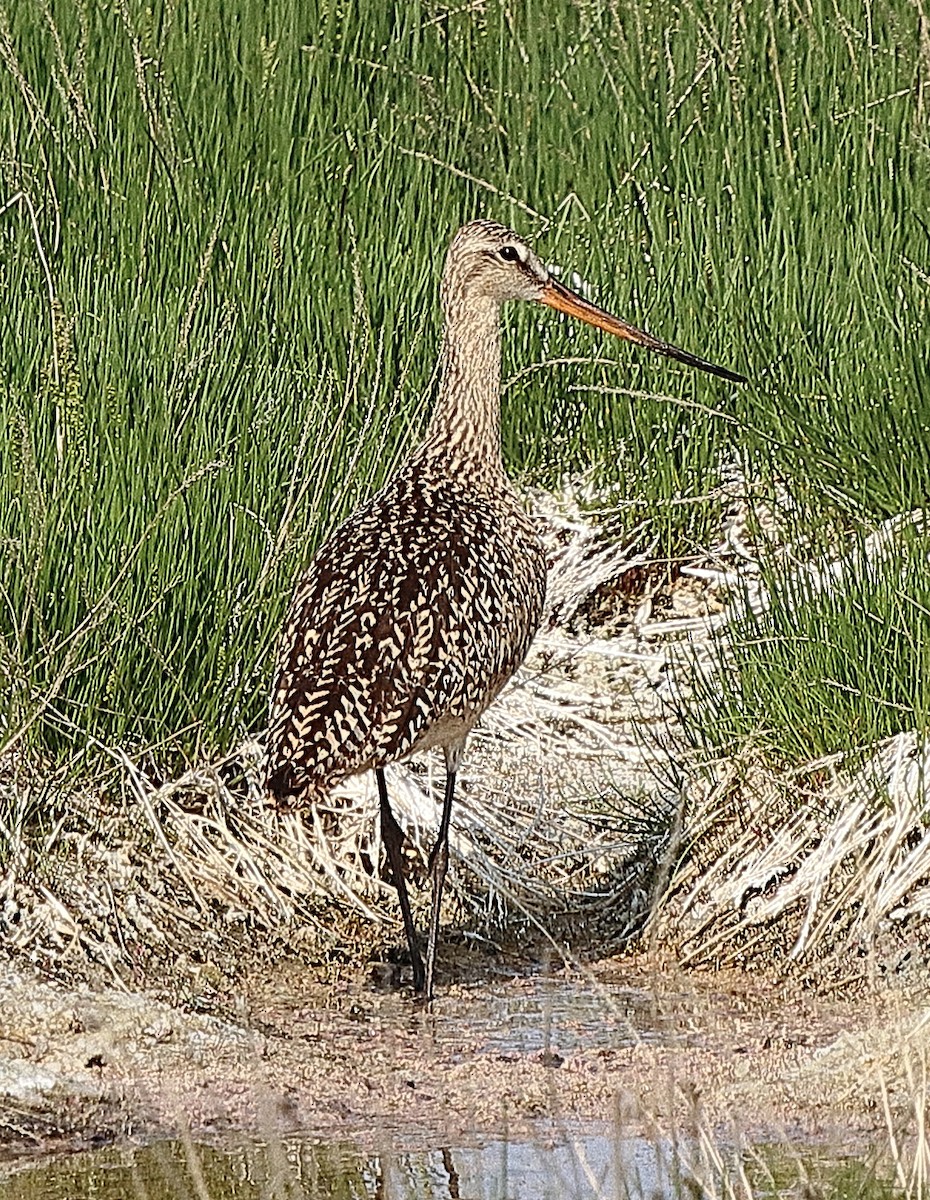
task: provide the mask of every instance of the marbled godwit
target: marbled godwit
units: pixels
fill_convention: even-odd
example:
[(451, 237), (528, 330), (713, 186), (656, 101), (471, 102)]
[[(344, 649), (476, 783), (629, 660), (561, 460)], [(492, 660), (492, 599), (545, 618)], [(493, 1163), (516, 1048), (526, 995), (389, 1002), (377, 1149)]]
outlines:
[[(547, 567), (541, 542), (502, 466), (500, 434), (500, 305), (511, 298), (539, 302), (656, 352), (737, 383), (745, 378), (685, 352), (606, 313), (554, 280), (528, 244), (508, 228), (482, 219), (461, 227), (450, 244), (441, 285), (443, 324), (437, 403), (424, 440), (386, 486), (337, 529), (297, 582), (280, 647), (270, 711), (267, 788), (278, 804), (311, 805), (343, 777), (374, 768), (378, 778), (382, 836), (403, 916), (416, 991), (432, 995), (441, 899), (448, 859), (448, 833), (457, 770), (469, 731), (526, 655), (542, 613)], [(390, 808), (383, 766), (435, 745), (445, 751), (446, 783), (438, 834), (430, 859), (434, 888), (424, 971), (403, 872), (403, 833)]]

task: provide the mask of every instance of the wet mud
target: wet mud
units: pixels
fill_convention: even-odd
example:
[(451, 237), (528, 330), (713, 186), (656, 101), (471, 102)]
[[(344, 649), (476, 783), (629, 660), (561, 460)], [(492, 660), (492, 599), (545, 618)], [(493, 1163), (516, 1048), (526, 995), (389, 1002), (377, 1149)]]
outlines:
[(684, 974), (668, 963), (639, 958), (602, 962), (595, 971), (542, 971), (479, 978), (443, 987), (430, 1010), (417, 1003), (407, 990), (381, 991), (371, 974), (348, 973), (323, 981), (297, 962), (283, 963), (244, 978), (219, 1016), (186, 1011), (144, 994), (66, 988), (8, 972), (0, 992), (0, 1120), (7, 1159), (150, 1137), (311, 1136), (376, 1149), (386, 1139), (410, 1151), (489, 1138), (537, 1136), (546, 1129), (611, 1130), (618, 1137), (660, 1136), (671, 1128), (702, 1128), (726, 1136), (862, 1145), (883, 1132), (882, 1081), (894, 1107), (908, 1049), (919, 1056), (925, 1022), (919, 1000), (873, 990), (833, 997), (741, 972)]

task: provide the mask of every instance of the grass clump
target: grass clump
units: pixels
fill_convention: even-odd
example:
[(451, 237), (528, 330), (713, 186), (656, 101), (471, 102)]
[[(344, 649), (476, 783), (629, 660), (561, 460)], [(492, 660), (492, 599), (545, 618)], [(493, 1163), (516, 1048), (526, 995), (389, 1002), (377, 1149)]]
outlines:
[(749, 746), (776, 761), (798, 764), (867, 747), (900, 733), (914, 732), (922, 738), (930, 727), (930, 533), (922, 516), (916, 522), (888, 530), (883, 538), (857, 538), (842, 559), (824, 557), (804, 568), (782, 558), (769, 561), (761, 573), (762, 599), (746, 597), (745, 605), (729, 624), (713, 655), (715, 671), (698, 676), (697, 708), (689, 717), (705, 742), (718, 751), (733, 752)]

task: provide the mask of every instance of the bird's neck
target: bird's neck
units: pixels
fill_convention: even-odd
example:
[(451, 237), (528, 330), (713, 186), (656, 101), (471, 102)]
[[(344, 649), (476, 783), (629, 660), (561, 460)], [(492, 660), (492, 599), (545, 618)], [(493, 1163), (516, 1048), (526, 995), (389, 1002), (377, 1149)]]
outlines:
[(474, 298), (467, 304), (453, 298), (443, 297), (444, 325), (438, 368), (439, 378), (436, 405), (419, 453), (441, 464), (445, 471), (498, 485), (506, 481), (501, 458), (500, 411), (501, 338), (498, 304), (482, 298)]

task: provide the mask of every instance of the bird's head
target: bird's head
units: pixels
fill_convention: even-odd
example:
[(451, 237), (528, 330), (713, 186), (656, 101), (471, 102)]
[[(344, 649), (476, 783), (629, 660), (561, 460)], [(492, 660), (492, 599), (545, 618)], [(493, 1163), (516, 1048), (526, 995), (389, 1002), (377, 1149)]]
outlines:
[(477, 220), (461, 227), (454, 236), (447, 255), (442, 284), (444, 302), (447, 308), (489, 303), (496, 306), (508, 300), (519, 299), (541, 303), (622, 338), (693, 367), (735, 382), (746, 382), (746, 377), (713, 364), (639, 329), (596, 306), (554, 279), (542, 261), (525, 240), (505, 226), (487, 220)]
[(546, 267), (525, 240), (503, 225), (483, 220), (477, 220), (459, 228), (448, 250), (443, 279), (444, 290), (449, 297), (463, 302), (488, 301), (497, 304), (514, 299), (539, 301), (551, 276)]

